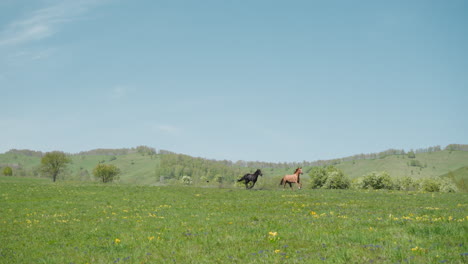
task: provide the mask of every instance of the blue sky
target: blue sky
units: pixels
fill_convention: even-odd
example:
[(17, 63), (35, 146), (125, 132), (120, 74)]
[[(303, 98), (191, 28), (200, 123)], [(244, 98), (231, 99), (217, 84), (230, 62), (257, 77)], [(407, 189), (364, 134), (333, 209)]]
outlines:
[(468, 143), (468, 1), (266, 1), (208, 1), (42, 0), (1, 0), (0, 8), (0, 153), (13, 148), (47, 151), (58, 150), (74, 153), (97, 148), (119, 148), (143, 145), (211, 159), (277, 161), (296, 161), (338, 158), (355, 154), (377, 152), (392, 148), (407, 150), (454, 143)]

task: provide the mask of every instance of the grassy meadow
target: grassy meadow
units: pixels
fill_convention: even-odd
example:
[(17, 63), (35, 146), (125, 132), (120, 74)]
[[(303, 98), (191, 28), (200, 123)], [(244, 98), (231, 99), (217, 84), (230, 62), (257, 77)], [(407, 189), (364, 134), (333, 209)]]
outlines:
[(277, 189), (248, 191), (242, 188), (207, 188), (180, 186), (143, 186), (120, 184), (102, 184), (86, 182), (52, 182), (48, 179), (7, 177), (0, 177), (0, 263), (229, 263), (468, 263), (468, 193), (430, 193), (386, 191), (322, 190), (303, 189), (298, 191)]

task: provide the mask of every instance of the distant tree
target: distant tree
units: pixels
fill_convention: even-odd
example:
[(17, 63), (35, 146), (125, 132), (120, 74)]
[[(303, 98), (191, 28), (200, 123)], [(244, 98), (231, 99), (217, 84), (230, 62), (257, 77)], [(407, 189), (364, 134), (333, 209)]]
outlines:
[(416, 156), (414, 152), (414, 150), (413, 152), (412, 150), (407, 153), (408, 158), (416, 158)]
[(139, 154), (144, 155), (154, 155), (156, 154), (156, 150), (153, 148), (147, 146), (143, 146), (143, 145), (141, 146), (137, 146), (136, 149)]
[(3, 169), (3, 174), (6, 176), (12, 176), (12, 168), (8, 166)]
[(114, 165), (110, 164), (98, 164), (93, 170), (93, 175), (98, 178), (102, 180), (103, 183), (111, 182), (116, 179), (117, 179), (117, 177), (120, 173), (121, 172), (119, 168)]
[(48, 174), (52, 177), (54, 183), (56, 180), (58, 175), (66, 168), (67, 164), (71, 162), (71, 160), (64, 152), (58, 151), (52, 151), (54, 152), (49, 152), (44, 155), (41, 160), (41, 168), (42, 172)]
[(424, 167), (422, 163), (418, 160), (411, 160), (409, 163), (410, 166), (416, 167), (420, 167), (420, 168)]

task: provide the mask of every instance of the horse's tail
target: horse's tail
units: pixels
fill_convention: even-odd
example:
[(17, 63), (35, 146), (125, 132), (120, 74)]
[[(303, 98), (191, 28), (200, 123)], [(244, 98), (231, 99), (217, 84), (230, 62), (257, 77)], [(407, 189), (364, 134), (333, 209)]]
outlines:
[(280, 182), (280, 185), (283, 185), (284, 181), (284, 177), (283, 177)]
[(238, 182), (245, 180), (245, 175), (240, 179), (239, 178)]

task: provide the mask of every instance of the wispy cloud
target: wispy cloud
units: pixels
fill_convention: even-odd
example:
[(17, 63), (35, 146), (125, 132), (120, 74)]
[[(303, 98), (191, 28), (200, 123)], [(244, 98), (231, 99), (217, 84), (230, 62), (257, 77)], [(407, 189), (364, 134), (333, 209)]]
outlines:
[(72, 0), (70, 1), (59, 1), (55, 4), (35, 10), (28, 14), (6, 25), (0, 32), (0, 46), (15, 45), (23, 44), (44, 39), (49, 37), (59, 32), (63, 25), (68, 22), (76, 20), (81, 18), (81, 15), (97, 4), (103, 2), (103, 0)]

